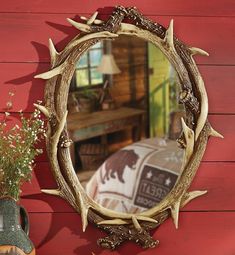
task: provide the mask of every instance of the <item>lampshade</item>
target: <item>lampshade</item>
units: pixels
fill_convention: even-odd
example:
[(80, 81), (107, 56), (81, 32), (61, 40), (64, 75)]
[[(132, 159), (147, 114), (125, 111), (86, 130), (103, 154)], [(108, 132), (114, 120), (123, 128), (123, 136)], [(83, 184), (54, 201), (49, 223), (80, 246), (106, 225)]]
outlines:
[(121, 71), (118, 67), (112, 54), (104, 54), (102, 57), (100, 65), (97, 67), (97, 71), (103, 74), (116, 74), (121, 72)]

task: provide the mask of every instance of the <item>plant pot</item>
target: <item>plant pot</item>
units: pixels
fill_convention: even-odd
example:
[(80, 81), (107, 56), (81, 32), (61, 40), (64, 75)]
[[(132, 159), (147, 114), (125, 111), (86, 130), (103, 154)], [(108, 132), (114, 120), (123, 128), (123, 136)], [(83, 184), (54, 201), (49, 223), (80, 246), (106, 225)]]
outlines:
[[(29, 232), (29, 224), (28, 215), (24, 208), (18, 205), (17, 205), (16, 201), (11, 198), (5, 197), (7, 198), (0, 198), (0, 255), (4, 254), (15, 255), (35, 255), (35, 249), (33, 244), (30, 240), (28, 236)], [(21, 219), (21, 225), (20, 222), (20, 217)]]
[(93, 111), (94, 109), (94, 101), (92, 99), (88, 98), (86, 98), (80, 97), (79, 100), (79, 108), (80, 112), (83, 112), (88, 113)]

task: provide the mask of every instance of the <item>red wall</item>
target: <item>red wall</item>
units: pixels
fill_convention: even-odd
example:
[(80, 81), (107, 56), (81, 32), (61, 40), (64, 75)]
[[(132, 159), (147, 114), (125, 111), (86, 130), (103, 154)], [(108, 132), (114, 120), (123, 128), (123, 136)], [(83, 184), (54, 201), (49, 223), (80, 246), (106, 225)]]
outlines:
[[(208, 189), (209, 194), (197, 199), (184, 208), (180, 215), (179, 230), (175, 230), (171, 219), (162, 225), (159, 230), (154, 233), (155, 238), (160, 238), (160, 247), (153, 250), (143, 250), (134, 244), (127, 244), (111, 254), (132, 254), (191, 255), (231, 255), (235, 254), (235, 244), (234, 240), (235, 232), (235, 144), (235, 88), (234, 84), (235, 76), (235, 0), (212, 1), (208, 0), (134, 0), (122, 0), (118, 1), (110, 0), (83, 1), (73, 0), (47, 1), (43, 0), (14, 0), (1, 2), (0, 13), (0, 112), (3, 113), (9, 90), (15, 92), (13, 113), (21, 109), (27, 112), (32, 111), (32, 103), (43, 98), (44, 81), (33, 79), (34, 74), (47, 70), (49, 66), (48, 38), (51, 37), (59, 50), (78, 32), (65, 21), (67, 17), (72, 18), (78, 14), (89, 14), (102, 7), (120, 4), (127, 6), (137, 6), (144, 14), (166, 26), (173, 17), (175, 21), (175, 34), (182, 40), (190, 45), (204, 49), (210, 53), (210, 57), (195, 57), (204, 78), (209, 98), (210, 120), (215, 128), (225, 136), (223, 140), (212, 138), (209, 142), (207, 151), (191, 189)], [(31, 229), (31, 238), (38, 248), (37, 255), (80, 254), (110, 254), (111, 252), (101, 250), (96, 244), (97, 238), (103, 234), (90, 225), (86, 232), (82, 233), (81, 229), (80, 218), (63, 200), (40, 193), (40, 188), (56, 187), (51, 176), (46, 156), (42, 155), (38, 160), (32, 184), (26, 184), (23, 189), (23, 198), (21, 202), (30, 211)], [(17, 114), (13, 114), (13, 123)]]

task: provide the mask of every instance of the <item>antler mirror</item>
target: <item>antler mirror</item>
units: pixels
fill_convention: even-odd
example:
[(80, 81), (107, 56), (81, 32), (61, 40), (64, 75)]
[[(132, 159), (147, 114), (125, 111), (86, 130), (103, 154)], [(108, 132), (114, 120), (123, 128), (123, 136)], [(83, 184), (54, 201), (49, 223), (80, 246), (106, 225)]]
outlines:
[[(59, 196), (68, 201), (75, 210), (81, 215), (84, 232), (89, 221), (108, 233), (107, 237), (98, 240), (98, 244), (105, 248), (114, 249), (124, 241), (128, 240), (133, 241), (145, 248), (154, 247), (159, 243), (150, 236), (149, 231), (163, 223), (168, 217), (172, 217), (175, 227), (178, 228), (179, 210), (193, 199), (206, 193), (206, 191), (188, 191), (204, 153), (209, 136), (223, 137), (214, 130), (207, 119), (208, 111), (208, 100), (203, 80), (193, 59), (194, 54), (209, 55), (205, 51), (193, 47), (189, 47), (173, 35), (173, 19), (170, 23), (168, 29), (142, 16), (135, 7), (127, 8), (118, 5), (106, 21), (97, 19), (97, 12), (88, 19), (81, 17), (86, 23), (80, 23), (70, 19), (68, 20), (74, 27), (83, 32), (74, 38), (61, 52), (57, 52), (51, 40), (49, 40), (51, 59), (51, 70), (35, 77), (47, 80), (45, 91), (45, 105), (36, 105), (48, 117), (47, 149), (52, 171), (58, 186), (58, 190), (42, 190), (46, 193)], [(106, 55), (110, 55), (110, 43), (120, 40), (124, 43), (128, 42), (128, 38), (135, 38), (148, 44), (149, 59), (155, 55), (156, 51), (149, 52), (152, 46), (160, 50), (173, 69), (176, 77), (178, 101), (181, 105), (181, 134), (166, 137), (169, 132), (169, 127), (165, 124), (165, 131), (160, 138), (160, 130), (155, 135), (159, 136), (153, 143), (137, 141), (141, 135), (137, 129), (140, 124), (140, 116), (144, 115), (144, 110), (113, 106), (110, 94), (108, 100), (104, 100), (108, 90), (106, 81), (101, 89), (98, 100), (102, 105), (103, 109), (89, 115), (80, 115), (77, 123), (81, 128), (88, 128), (90, 132), (71, 133), (72, 128), (70, 124), (76, 116), (71, 113), (67, 120), (68, 96), (71, 92), (71, 80), (77, 79), (77, 83), (85, 86), (84, 77), (88, 76), (87, 80), (102, 83), (104, 75), (108, 79), (116, 73), (122, 71), (121, 78), (125, 76), (125, 71), (116, 64), (112, 56), (96, 63), (87, 63), (92, 54), (99, 54), (97, 49), (102, 48), (101, 44), (106, 43)], [(109, 158), (87, 184), (90, 190), (95, 187), (107, 194), (93, 196), (84, 189), (76, 173), (70, 152), (74, 149), (71, 138), (83, 139), (90, 138), (89, 134), (95, 130), (97, 135), (120, 129), (123, 123), (130, 126), (135, 126), (134, 135), (139, 136), (136, 143), (123, 148)], [(108, 193), (107, 186), (114, 187), (116, 181), (120, 185), (123, 197), (114, 192), (118, 187), (113, 188), (112, 192), (115, 202), (107, 202)], [(141, 185), (135, 189), (131, 188), (135, 195), (134, 200), (127, 198), (124, 202), (125, 192), (138, 180)], [(92, 125), (92, 116), (97, 116), (98, 122), (96, 129)], [(169, 112), (164, 111), (165, 123), (171, 124), (167, 118)], [(118, 114), (124, 119), (114, 122)], [(104, 129), (101, 125), (101, 118), (107, 125)], [(125, 205), (128, 199), (133, 202), (130, 206)], [(128, 184), (127, 178), (128, 174), (133, 181)], [(114, 86), (117, 91), (121, 87), (120, 83)], [(138, 53), (138, 49), (134, 47), (134, 55)], [(116, 58), (117, 62), (121, 65), (120, 59)], [(170, 93), (169, 87), (164, 93)], [(156, 103), (152, 109), (158, 109)], [(95, 183), (100, 177), (100, 184)], [(111, 120), (112, 125), (106, 123)], [(111, 208), (120, 208), (115, 211)], [(84, 89), (79, 92), (84, 94)], [(85, 67), (81, 67), (86, 61)], [(92, 67), (88, 71), (87, 66)], [(178, 163), (172, 164), (172, 160)], [(175, 85), (172, 90), (176, 91)], [(120, 210), (121, 206), (126, 209)], [(152, 63), (157, 59), (153, 58)], [(89, 51), (89, 55), (84, 55)], [(73, 73), (77, 73), (76, 78)]]

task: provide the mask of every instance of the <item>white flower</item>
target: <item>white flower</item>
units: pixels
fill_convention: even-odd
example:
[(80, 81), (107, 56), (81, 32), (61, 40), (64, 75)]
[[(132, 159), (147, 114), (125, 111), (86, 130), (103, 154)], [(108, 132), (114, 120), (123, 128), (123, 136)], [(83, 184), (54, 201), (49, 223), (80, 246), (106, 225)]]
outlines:
[(8, 109), (12, 108), (13, 105), (11, 101), (8, 101), (6, 104), (6, 105)]

